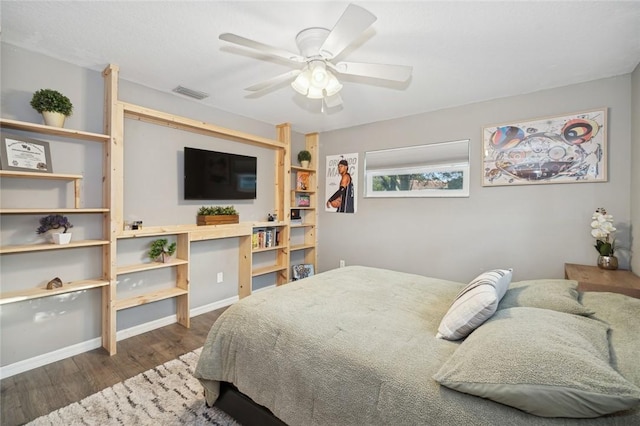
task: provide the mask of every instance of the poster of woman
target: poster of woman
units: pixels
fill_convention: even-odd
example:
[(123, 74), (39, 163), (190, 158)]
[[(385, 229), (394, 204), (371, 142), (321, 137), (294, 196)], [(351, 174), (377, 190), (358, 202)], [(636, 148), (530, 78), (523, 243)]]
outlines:
[(351, 154), (333, 155), (326, 157), (326, 182), (325, 211), (329, 212), (344, 213), (355, 213), (357, 210), (357, 199), (358, 153), (349, 153)]

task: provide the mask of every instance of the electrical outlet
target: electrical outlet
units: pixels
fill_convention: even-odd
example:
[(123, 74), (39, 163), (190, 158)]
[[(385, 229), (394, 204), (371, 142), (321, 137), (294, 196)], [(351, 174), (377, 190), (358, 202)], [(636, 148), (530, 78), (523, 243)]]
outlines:
[(217, 283), (222, 283), (223, 281), (223, 272), (218, 272), (217, 275)]
[(345, 266), (345, 260), (340, 260), (339, 264), (340, 268), (346, 267)]

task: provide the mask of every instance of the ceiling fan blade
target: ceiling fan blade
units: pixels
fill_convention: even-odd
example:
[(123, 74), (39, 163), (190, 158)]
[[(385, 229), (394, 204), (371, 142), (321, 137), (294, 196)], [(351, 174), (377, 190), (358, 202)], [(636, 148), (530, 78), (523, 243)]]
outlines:
[(410, 78), (412, 71), (412, 66), (380, 64), (367, 63), (345, 62), (341, 62), (334, 64), (328, 63), (329, 67), (341, 74), (368, 77), (403, 82)]
[(320, 49), (320, 54), (326, 58), (330, 59), (338, 55), (369, 27), (378, 18), (362, 7), (350, 4), (347, 8), (327, 37)]
[(324, 101), (327, 108), (333, 108), (342, 105), (343, 102), (341, 97), (339, 93), (329, 96), (324, 97)]
[(292, 70), (283, 74), (274, 77), (264, 81), (245, 88), (245, 90), (250, 91), (260, 91), (279, 84), (283, 82), (291, 79), (301, 73), (301, 70), (297, 69), (298, 70)]
[(232, 43), (251, 48), (272, 56), (295, 62), (305, 62), (305, 58), (304, 58), (298, 54), (293, 53), (271, 46), (240, 36), (230, 33), (220, 34), (219, 39)]

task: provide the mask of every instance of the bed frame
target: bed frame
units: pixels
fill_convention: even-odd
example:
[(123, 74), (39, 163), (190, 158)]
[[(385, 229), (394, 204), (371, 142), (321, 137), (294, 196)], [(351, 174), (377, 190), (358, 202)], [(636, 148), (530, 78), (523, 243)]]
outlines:
[(288, 426), (279, 419), (268, 409), (256, 403), (250, 398), (238, 390), (233, 384), (226, 382), (220, 382), (220, 395), (214, 404), (214, 406), (222, 410), (244, 426)]

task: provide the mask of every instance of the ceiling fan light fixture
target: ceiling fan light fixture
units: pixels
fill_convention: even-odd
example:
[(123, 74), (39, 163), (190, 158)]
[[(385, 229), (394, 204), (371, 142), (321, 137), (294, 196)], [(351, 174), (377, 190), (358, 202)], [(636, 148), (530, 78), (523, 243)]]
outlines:
[(328, 82), (325, 88), (326, 95), (328, 96), (332, 96), (336, 94), (341, 90), (343, 86), (333, 74), (329, 71), (327, 71), (328, 77)]
[(311, 73), (307, 68), (302, 72), (301, 72), (291, 84), (292, 88), (297, 92), (301, 94), (306, 96), (309, 90), (310, 84)]
[(310, 99), (321, 99), (324, 97), (324, 93), (323, 89), (314, 87), (315, 86), (310, 86), (309, 89), (307, 96)]
[(313, 61), (310, 66), (311, 70), (311, 85), (319, 89), (324, 89), (327, 85), (329, 81), (329, 76), (326, 67), (325, 63), (321, 61)]

